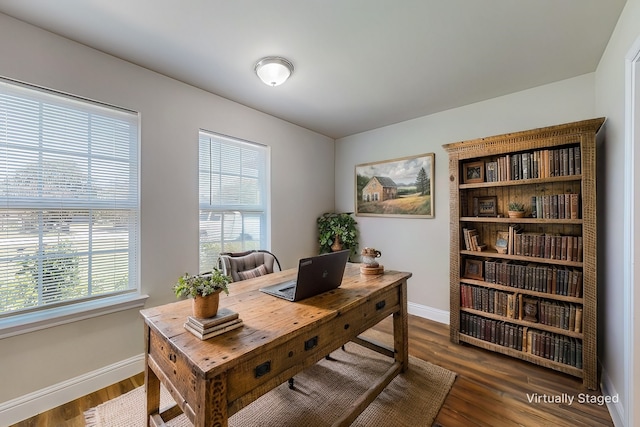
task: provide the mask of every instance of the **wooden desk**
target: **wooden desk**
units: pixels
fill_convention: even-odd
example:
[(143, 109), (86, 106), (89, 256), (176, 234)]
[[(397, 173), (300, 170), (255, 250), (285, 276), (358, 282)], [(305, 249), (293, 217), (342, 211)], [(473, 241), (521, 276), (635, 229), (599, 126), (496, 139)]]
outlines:
[[(244, 322), (243, 327), (204, 341), (200, 340), (184, 329), (183, 325), (191, 311), (191, 300), (185, 300), (141, 311), (145, 321), (145, 381), (149, 426), (160, 425), (183, 412), (197, 426), (227, 426), (227, 418), (256, 399), (351, 340), (372, 348), (395, 359), (384, 376), (356, 401), (334, 425), (349, 425), (398, 373), (408, 369), (407, 316), (407, 280), (412, 273), (388, 271), (378, 276), (360, 275), (359, 264), (348, 264), (341, 288), (295, 303), (290, 302), (261, 293), (258, 288), (295, 277), (296, 269), (289, 270), (231, 284), (229, 296), (221, 295), (220, 306), (229, 308), (239, 313)], [(359, 338), (359, 334), (393, 314), (394, 349), (387, 349)], [(159, 410), (160, 381), (168, 390), (178, 405), (160, 414)]]

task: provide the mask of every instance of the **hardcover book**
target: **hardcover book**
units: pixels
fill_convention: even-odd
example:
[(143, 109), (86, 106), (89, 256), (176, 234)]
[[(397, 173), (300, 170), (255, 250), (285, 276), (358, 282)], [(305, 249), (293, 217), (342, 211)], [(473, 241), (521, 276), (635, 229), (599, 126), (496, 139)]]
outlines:
[(188, 323), (188, 322), (184, 324), (185, 329), (190, 332), (194, 335), (202, 340), (208, 339), (243, 326), (243, 321), (239, 318), (218, 325), (201, 332), (194, 328), (192, 324)]
[(218, 325), (238, 318), (239, 314), (227, 308), (220, 308), (215, 316), (210, 318), (200, 318), (192, 316), (188, 316), (187, 320), (190, 325), (196, 329), (202, 331), (209, 329)]

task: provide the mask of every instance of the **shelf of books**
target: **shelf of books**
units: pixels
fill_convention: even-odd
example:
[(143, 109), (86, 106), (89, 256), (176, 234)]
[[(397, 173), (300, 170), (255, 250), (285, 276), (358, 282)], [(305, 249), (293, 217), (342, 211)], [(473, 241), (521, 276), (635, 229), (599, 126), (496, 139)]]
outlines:
[(469, 344), (524, 360), (581, 378), (587, 388), (597, 389), (596, 247), (596, 152), (604, 119), (595, 119), (445, 145), (449, 158), (450, 186), (450, 264), (450, 325), (452, 342)]

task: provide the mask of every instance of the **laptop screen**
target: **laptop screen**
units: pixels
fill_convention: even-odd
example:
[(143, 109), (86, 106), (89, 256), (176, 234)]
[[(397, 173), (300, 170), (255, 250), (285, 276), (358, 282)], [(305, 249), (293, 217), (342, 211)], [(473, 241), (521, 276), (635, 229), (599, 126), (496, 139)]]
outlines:
[(301, 259), (299, 261), (296, 284), (295, 285), (295, 293), (287, 295), (280, 290), (284, 288), (291, 288), (291, 281), (274, 285), (260, 289), (261, 291), (290, 300), (297, 301), (317, 295), (340, 286), (349, 256), (349, 250), (344, 250)]

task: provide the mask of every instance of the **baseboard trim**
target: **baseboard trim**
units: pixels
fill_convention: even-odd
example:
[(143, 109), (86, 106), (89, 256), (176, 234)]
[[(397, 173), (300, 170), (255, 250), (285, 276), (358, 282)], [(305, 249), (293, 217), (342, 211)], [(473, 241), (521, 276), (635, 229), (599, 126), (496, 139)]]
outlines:
[(48, 410), (59, 406), (96, 391), (135, 375), (144, 370), (144, 353), (54, 385), (0, 404), (0, 427), (6, 427)]
[(409, 314), (414, 315), (448, 325), (449, 323), (449, 311), (446, 311), (427, 306), (422, 305), (414, 303), (408, 302), (407, 307)]
[[(606, 404), (612, 419), (614, 426), (619, 427), (627, 426), (625, 420), (626, 420), (624, 403), (619, 398), (616, 403), (610, 402)], [(601, 373), (601, 384), (600, 384), (603, 396), (620, 396), (605, 369), (603, 366)]]

